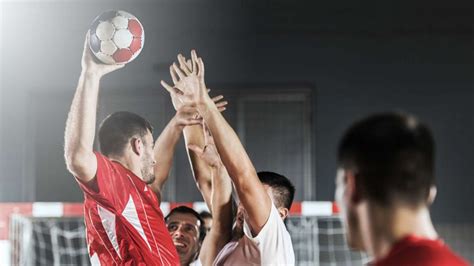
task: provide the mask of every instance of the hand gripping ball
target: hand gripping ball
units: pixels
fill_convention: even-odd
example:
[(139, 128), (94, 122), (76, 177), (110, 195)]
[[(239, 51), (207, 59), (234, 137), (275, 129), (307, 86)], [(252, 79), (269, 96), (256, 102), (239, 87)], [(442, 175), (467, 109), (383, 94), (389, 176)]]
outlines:
[(91, 25), (89, 33), (89, 45), (91, 50), (98, 60), (106, 64), (124, 64), (133, 60), (138, 56), (142, 49), (144, 44), (144, 33), (143, 26), (136, 17), (124, 11), (120, 11), (110, 10), (112, 11), (107, 11), (98, 16)]

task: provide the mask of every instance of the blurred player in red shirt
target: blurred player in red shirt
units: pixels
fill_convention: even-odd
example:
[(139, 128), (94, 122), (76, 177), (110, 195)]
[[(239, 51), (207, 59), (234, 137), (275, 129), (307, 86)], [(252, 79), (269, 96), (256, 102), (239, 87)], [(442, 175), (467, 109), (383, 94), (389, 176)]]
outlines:
[(434, 172), (435, 143), (430, 130), (411, 116), (397, 113), (384, 113), (373, 115), (354, 124), (344, 135), (339, 145), (338, 156), (338, 172), (336, 180), (336, 199), (340, 206), (349, 246), (365, 251), (374, 259), (372, 264), (377, 266), (400, 265), (414, 265), (418, 266), (429, 265), (468, 265), (468, 263), (451, 251), (440, 239), (434, 228), (430, 217), (429, 208), (436, 195)]

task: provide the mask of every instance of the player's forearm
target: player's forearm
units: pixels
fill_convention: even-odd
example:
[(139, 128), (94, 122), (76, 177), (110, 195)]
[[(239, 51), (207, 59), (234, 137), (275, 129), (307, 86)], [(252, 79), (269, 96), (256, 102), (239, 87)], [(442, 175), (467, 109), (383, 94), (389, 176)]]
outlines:
[[(235, 132), (230, 126), (217, 109), (213, 103), (207, 102), (205, 106), (199, 106), (201, 114), (205, 120), (212, 134), (223, 163), (236, 187), (240, 199), (246, 210), (249, 215), (249, 223), (254, 233), (258, 233), (267, 221), (271, 208), (271, 201), (263, 186), (259, 180), (254, 167), (244, 148)], [(255, 204), (256, 201), (260, 204)]]
[(230, 236), (232, 229), (232, 222), (233, 218), (232, 207), (232, 185), (231, 180), (225, 167), (221, 163), (221, 165), (212, 168), (212, 185), (211, 206), (211, 210), (213, 217), (213, 228), (221, 235)]
[(232, 200), (231, 196), (232, 190), (230, 178), (224, 166), (220, 164), (220, 166), (212, 168), (212, 206), (211, 210), (213, 217), (213, 224), (210, 231), (204, 241), (201, 250), (199, 259), (203, 265), (212, 265), (220, 250), (231, 240), (232, 228)]
[(178, 142), (182, 132), (183, 128), (176, 123), (175, 117), (171, 119), (158, 138), (155, 142), (154, 151), (154, 158), (156, 162), (155, 167), (155, 180), (152, 186), (153, 189), (160, 190), (168, 177), (171, 168), (176, 146)]
[(65, 158), (69, 168), (86, 163), (87, 162), (82, 162), (84, 156), (91, 156), (93, 152), (93, 146), (96, 124), (96, 112), (99, 89), (100, 77), (86, 72), (82, 72), (80, 77), (70, 110), (66, 124), (65, 135)]
[[(211, 181), (211, 169), (206, 162), (199, 158), (199, 156), (193, 151), (189, 149), (186, 149), (188, 157), (192, 171), (196, 184), (202, 195), (209, 209), (211, 209), (210, 196), (212, 179)], [(187, 126), (183, 131), (185, 143), (185, 146), (188, 147), (188, 145), (195, 145), (200, 147), (204, 147), (204, 133), (201, 125)]]
[(249, 184), (248, 176), (256, 178), (256, 172), (254, 167), (236, 133), (223, 117), (212, 102), (208, 102), (205, 107), (201, 107), (203, 117), (213, 135), (217, 149), (226, 168), (229, 174), (236, 185), (236, 186)]

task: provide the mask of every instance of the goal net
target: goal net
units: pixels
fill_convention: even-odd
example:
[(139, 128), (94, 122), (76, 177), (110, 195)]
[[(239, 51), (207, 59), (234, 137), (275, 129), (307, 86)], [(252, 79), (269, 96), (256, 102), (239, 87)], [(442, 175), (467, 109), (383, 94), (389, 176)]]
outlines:
[(10, 222), (10, 235), (11, 265), (52, 265), (56, 266), (63, 265), (90, 265), (85, 236), (85, 229), (83, 219), (79, 217), (63, 217), (53, 218), (31, 217), (19, 215), (12, 215)]
[(351, 251), (347, 245), (345, 239), (344, 232), (340, 218), (337, 216), (295, 216), (288, 218), (286, 222), (287, 228), (290, 233), (292, 239), (297, 265), (318, 265), (322, 266), (345, 265), (365, 265), (369, 262), (369, 258), (360, 252)]
[[(10, 222), (11, 265), (90, 265), (85, 236), (85, 227), (82, 217), (58, 217), (54, 218), (25, 216), (16, 214), (12, 216)], [(295, 216), (288, 218), (286, 223), (293, 242), (297, 265), (319, 265), (323, 266), (336, 265), (362, 265), (367, 262), (367, 257), (360, 253), (350, 251), (346, 244), (340, 219), (336, 216)]]

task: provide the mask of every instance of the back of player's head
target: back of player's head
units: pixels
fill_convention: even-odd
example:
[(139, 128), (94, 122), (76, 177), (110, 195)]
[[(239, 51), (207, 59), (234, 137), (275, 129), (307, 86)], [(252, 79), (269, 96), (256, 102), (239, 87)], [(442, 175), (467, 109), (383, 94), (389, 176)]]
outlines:
[(257, 173), (259, 178), (262, 183), (271, 187), (276, 207), (282, 207), (290, 209), (293, 201), (295, 192), (295, 188), (289, 179), (282, 175), (272, 172), (261, 171)]
[(404, 203), (415, 206), (427, 203), (430, 189), (434, 184), (434, 162), (435, 146), (433, 137), (428, 127), (421, 123), (413, 116), (397, 113), (380, 113), (368, 117), (352, 125), (346, 132), (339, 145), (338, 154), (338, 163), (341, 168), (354, 171), (356, 182), (356, 188), (367, 198), (383, 205), (389, 205), (396, 202)]
[(152, 126), (147, 120), (136, 114), (128, 112), (117, 112), (110, 115), (104, 119), (99, 128), (99, 134), (98, 132), (100, 149), (103, 154), (107, 156), (112, 155), (122, 155), (123, 152), (129, 140), (133, 137), (140, 137), (145, 142), (144, 136), (148, 133), (148, 129), (151, 133), (153, 130)]
[(172, 209), (169, 214), (165, 217), (165, 222), (168, 222), (169, 218), (174, 214), (178, 213), (185, 214), (189, 214), (195, 217), (199, 222), (199, 240), (202, 241), (205, 237), (207, 230), (206, 230), (203, 218), (202, 219), (199, 213), (198, 213), (193, 209), (186, 206), (179, 206), (177, 207)]

